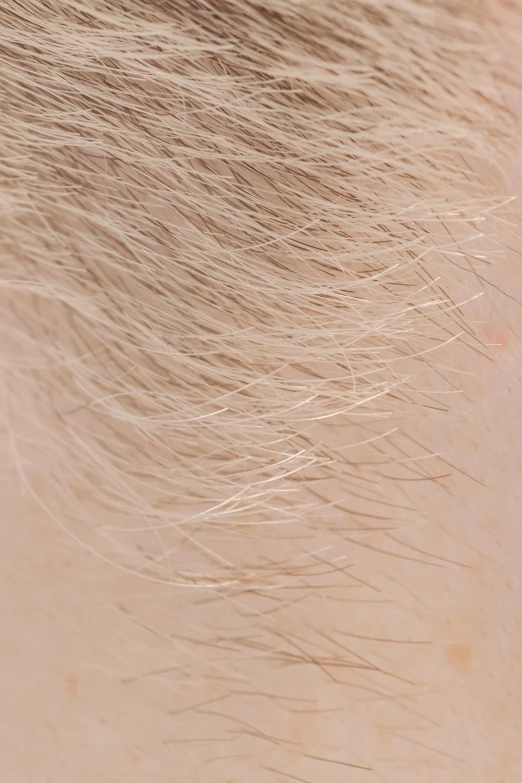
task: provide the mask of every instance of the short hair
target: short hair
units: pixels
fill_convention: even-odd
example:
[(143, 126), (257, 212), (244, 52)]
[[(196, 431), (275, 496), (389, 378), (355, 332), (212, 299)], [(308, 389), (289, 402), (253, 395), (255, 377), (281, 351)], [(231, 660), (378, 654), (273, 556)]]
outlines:
[[(448, 408), (443, 395), (436, 396), (437, 359), (449, 341), (470, 351), (476, 339), (461, 307), (480, 292), (480, 267), (498, 251), (479, 252), (477, 243), (495, 234), (501, 195), (498, 150), (513, 120), (495, 91), (496, 64), (485, 3), (438, 0), (298, 2), (294, 0), (39, 0), (25, 6), (5, 0), (0, 11), (3, 111), (0, 119), (2, 280), (5, 342), (5, 406), (12, 456), (27, 487), (54, 518), (104, 556), (154, 579), (189, 585), (279, 581), (287, 565), (267, 566), (263, 540), (334, 526), (340, 508), (362, 496), (382, 506), (382, 465), (395, 464), (397, 481), (415, 466), (396, 451), (395, 440), (402, 416)], [(417, 377), (430, 371), (436, 392), (423, 392)], [(231, 543), (243, 539), (241, 563), (230, 558)], [(484, 166), (491, 174), (496, 186), (485, 185)], [(455, 388), (446, 376), (439, 389)]]

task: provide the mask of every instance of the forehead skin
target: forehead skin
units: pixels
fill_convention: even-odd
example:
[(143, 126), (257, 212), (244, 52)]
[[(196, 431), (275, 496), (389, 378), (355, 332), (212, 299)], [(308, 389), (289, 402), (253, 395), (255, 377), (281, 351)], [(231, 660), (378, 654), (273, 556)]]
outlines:
[[(478, 334), (475, 351), (449, 345), (443, 358), (447, 384), (436, 390), (452, 399), (447, 408), (404, 417), (401, 439), (393, 452), (384, 451), (372, 503), (354, 496), (334, 520), (343, 538), (317, 524), (299, 546), (274, 534), (265, 551), (272, 561), (288, 559), (288, 584), (226, 590), (183, 588), (139, 578), (100, 559), (66, 535), (28, 494), (19, 493), (14, 469), (2, 481), (2, 556), (0, 560), (0, 606), (3, 668), (0, 677), (0, 766), (4, 778), (13, 783), (196, 781), (275, 783), (297, 780), (309, 783), (418, 783), (516, 783), (522, 771), (518, 726), (522, 725), (522, 597), (520, 581), (522, 534), (519, 524), (522, 488), (518, 479), (521, 469), (522, 289), (516, 231), (507, 226), (501, 240), (512, 248), (496, 267), (483, 267), (483, 295), (465, 309)], [(246, 561), (252, 538), (237, 535), (237, 562)], [(508, 191), (517, 191), (522, 157), (513, 160)], [(431, 389), (433, 374), (419, 368), (415, 387)], [(336, 447), (343, 446), (344, 431), (320, 431)], [(324, 493), (333, 500), (346, 492), (334, 479)], [(375, 492), (386, 500), (386, 512), (378, 505)], [(360, 515), (369, 523), (364, 527), (353, 523)]]

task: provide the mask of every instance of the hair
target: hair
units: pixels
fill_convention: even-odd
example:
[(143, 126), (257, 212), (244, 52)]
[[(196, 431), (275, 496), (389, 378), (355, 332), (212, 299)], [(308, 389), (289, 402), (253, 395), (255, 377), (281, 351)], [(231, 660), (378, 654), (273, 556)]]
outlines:
[[(490, 766), (491, 745), (462, 747), (467, 764), (453, 767), (476, 680), (432, 698), (441, 662), (426, 636), (449, 639), (468, 622), (436, 623), (446, 610), (437, 587), (466, 592), (458, 578), (425, 579), (426, 565), (449, 566), (440, 535), (407, 535), (425, 521), (451, 525), (451, 513), (425, 508), (419, 485), (453, 491), (456, 471), (444, 450), (482, 338), (478, 303), (492, 262), (502, 261), (513, 213), (504, 172), (515, 123), (502, 95), (504, 66), (498, 52), (508, 43), (485, 0), (4, 0), (0, 5), (0, 409), (8, 456), (25, 491), (54, 522), (108, 565), (77, 551), (65, 567), (42, 567), (57, 588), (35, 596), (35, 611), (19, 621), (58, 612), (70, 646), (51, 660), (37, 643), (46, 619), (24, 635), (52, 688), (69, 661), (88, 675), (88, 698), (50, 753), (53, 773), (81, 777), (79, 745), (87, 747), (104, 779), (200, 781), (361, 780), (392, 780), (479, 779)], [(120, 754), (134, 744), (148, 755), (141, 765), (118, 774)], [(486, 683), (483, 706), (501, 682), (477, 655)], [(480, 615), (481, 634), (499, 600), (495, 590), (490, 607)], [(97, 582), (75, 578), (88, 561)], [(468, 654), (457, 644), (454, 659), (464, 668)], [(74, 711), (59, 706), (63, 727)], [(44, 706), (42, 732), (54, 707)]]
[[(513, 122), (495, 87), (497, 64), (485, 3), (456, 0), (324, 0), (320, 3), (284, 0), (5, 0), (0, 10), (2, 113), (0, 119), (1, 274), (5, 429), (9, 434), (10, 454), (25, 486), (57, 522), (103, 557), (149, 578), (181, 585), (276, 585), (298, 572), (291, 553), (315, 532), (339, 535), (340, 513), (362, 527), (370, 523), (354, 510), (358, 502), (372, 503), (379, 524), (394, 516), (381, 485), (391, 465), (395, 482), (420, 474), (417, 460), (398, 443), (402, 419), (448, 409), (447, 391), (457, 388), (450, 372), (438, 381), (444, 346), (458, 343), (468, 352), (479, 344), (464, 314), (465, 304), (481, 292), (480, 268), (494, 257), (499, 205), (499, 152)], [(493, 238), (488, 252), (478, 252), (486, 234)], [(418, 379), (431, 377), (429, 395)]]

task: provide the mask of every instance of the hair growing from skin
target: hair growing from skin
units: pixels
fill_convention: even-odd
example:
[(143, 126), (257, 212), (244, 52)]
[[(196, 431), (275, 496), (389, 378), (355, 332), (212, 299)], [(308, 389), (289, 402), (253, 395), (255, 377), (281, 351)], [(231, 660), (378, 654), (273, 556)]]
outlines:
[[(484, 5), (453, 0), (325, 0), (321, 3), (273, 0), (5, 0), (0, 10), (0, 171), (3, 406), (11, 456), (24, 483), (57, 522), (104, 557), (153, 579), (183, 585), (277, 584), (298, 566), (266, 557), (265, 541), (303, 539), (313, 530), (332, 531), (343, 502), (363, 498), (384, 506), (377, 490), (383, 468), (404, 461), (394, 445), (400, 416), (423, 414), (436, 403), (418, 388), (417, 372), (434, 372), (447, 343), (474, 344), (460, 306), (479, 292), (477, 245), (501, 200), (484, 186), (474, 163), (494, 169), (509, 116), (494, 98), (494, 59), (486, 41)], [(330, 480), (342, 487), (342, 497), (329, 495)], [(415, 460), (396, 472), (417, 470)]]

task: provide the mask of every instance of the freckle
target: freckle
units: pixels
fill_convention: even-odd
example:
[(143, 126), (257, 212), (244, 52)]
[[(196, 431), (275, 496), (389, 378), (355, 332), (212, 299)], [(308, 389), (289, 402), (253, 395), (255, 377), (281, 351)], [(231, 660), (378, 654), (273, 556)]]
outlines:
[(464, 674), (468, 673), (472, 659), (472, 650), (470, 645), (465, 643), (451, 643), (446, 648), (446, 656), (451, 667), (460, 674)]
[(129, 751), (128, 756), (130, 763), (134, 765), (138, 764), (141, 760), (141, 756), (140, 755), (137, 751), (133, 749), (133, 750)]
[(65, 678), (65, 684), (66, 692), (69, 697), (73, 698), (77, 695), (78, 685), (78, 679), (76, 675), (72, 674), (68, 674)]
[(488, 347), (496, 352), (504, 352), (509, 346), (509, 330), (496, 323), (489, 323), (484, 330), (484, 341)]

